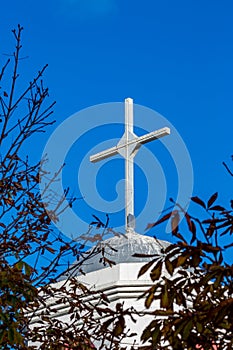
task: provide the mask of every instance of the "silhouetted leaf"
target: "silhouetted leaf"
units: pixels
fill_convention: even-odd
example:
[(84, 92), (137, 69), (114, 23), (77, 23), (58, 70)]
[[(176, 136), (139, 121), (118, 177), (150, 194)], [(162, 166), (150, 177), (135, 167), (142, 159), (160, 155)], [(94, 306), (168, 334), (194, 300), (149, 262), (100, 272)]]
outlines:
[(227, 210), (223, 207), (219, 205), (215, 205), (217, 206), (214, 206), (208, 209), (212, 210), (221, 211), (225, 211)]
[(141, 336), (141, 340), (144, 342), (146, 342), (151, 336), (151, 332), (152, 326), (150, 323), (143, 331)]
[(213, 194), (209, 199), (207, 203), (207, 204), (208, 210), (216, 200), (218, 196), (218, 192), (217, 192)]
[(192, 255), (192, 260), (191, 258), (192, 262), (192, 266), (194, 267), (198, 267), (202, 259), (200, 255), (201, 254), (198, 254), (197, 252)]
[(157, 325), (153, 331), (152, 332), (152, 343), (153, 349), (157, 344), (160, 333), (160, 325)]
[(139, 278), (141, 276), (147, 272), (150, 267), (154, 264), (155, 260), (153, 260), (151, 261), (146, 264), (142, 266), (139, 272), (137, 277)]
[(184, 328), (183, 333), (183, 339), (186, 340), (188, 339), (190, 335), (190, 331), (192, 330), (193, 326), (193, 322), (191, 319), (190, 322), (189, 320)]
[(146, 308), (150, 308), (152, 301), (153, 303), (154, 297), (154, 293), (148, 293), (150, 294), (146, 297), (145, 304)]
[(151, 229), (152, 227), (156, 226), (161, 223), (167, 220), (173, 215), (175, 215), (173, 214), (177, 212), (178, 211), (173, 212), (173, 211), (165, 215), (160, 219), (157, 221), (153, 223), (149, 223), (146, 228), (145, 230)]
[(188, 225), (190, 231), (192, 232), (192, 228), (191, 219), (190, 215), (187, 213), (185, 213), (185, 218)]
[(49, 251), (50, 253), (54, 254), (55, 252), (55, 251), (52, 247), (46, 246), (45, 245), (45, 249)]
[(166, 283), (162, 288), (161, 295), (161, 297), (160, 301), (162, 309), (163, 308), (168, 308), (170, 304), (168, 292), (168, 287)]
[(193, 221), (192, 219), (191, 221), (191, 226), (192, 238), (190, 242), (191, 246), (193, 244), (197, 237), (196, 236), (196, 226), (194, 222)]
[(167, 270), (172, 277), (174, 270), (174, 268), (173, 264), (169, 259), (165, 259), (165, 265)]
[(211, 244), (202, 243), (202, 249), (207, 252), (211, 253), (212, 252), (217, 252), (221, 250), (221, 247), (217, 246), (216, 247), (211, 245)]
[(195, 196), (190, 198), (192, 199), (191, 200), (196, 203), (200, 205), (204, 208), (206, 209), (206, 205), (205, 204), (199, 197)]
[(122, 334), (125, 326), (125, 321), (123, 317), (119, 317), (118, 321), (117, 321), (113, 330), (113, 334), (116, 336), (118, 336)]
[(176, 293), (176, 301), (178, 305), (183, 305), (181, 306), (187, 307), (186, 298), (186, 297), (181, 290), (179, 293)]
[(25, 273), (29, 278), (32, 273), (33, 271), (33, 269), (28, 263), (24, 262)]
[(176, 234), (174, 231), (173, 235), (178, 238), (182, 240), (180, 241), (187, 243), (184, 237), (178, 232)]
[(163, 262), (160, 260), (155, 266), (152, 270), (150, 274), (150, 276), (153, 282), (156, 280), (158, 280), (160, 278), (162, 270), (162, 266)]
[(168, 309), (169, 310), (155, 310), (153, 313), (154, 316), (168, 316), (173, 314), (173, 311)]
[(182, 255), (178, 257), (176, 267), (183, 266), (186, 261), (187, 261), (188, 257), (188, 255), (183, 255), (182, 257)]
[(171, 220), (171, 224), (172, 230), (173, 235), (176, 235), (178, 232), (178, 227), (180, 219), (180, 216), (177, 210), (174, 214), (174, 215)]

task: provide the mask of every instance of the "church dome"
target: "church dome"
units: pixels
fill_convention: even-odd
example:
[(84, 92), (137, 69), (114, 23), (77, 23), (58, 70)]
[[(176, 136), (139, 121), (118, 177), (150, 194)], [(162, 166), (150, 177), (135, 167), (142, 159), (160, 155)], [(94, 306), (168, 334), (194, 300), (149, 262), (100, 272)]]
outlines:
[[(86, 273), (109, 267), (109, 262), (104, 263), (103, 255), (107, 259), (116, 264), (123, 263), (142, 262), (146, 262), (152, 259), (151, 255), (160, 255), (162, 255), (165, 248), (171, 244), (167, 241), (155, 239), (154, 237), (146, 236), (133, 232), (122, 235), (113, 237), (102, 242), (98, 243), (98, 253), (90, 258), (82, 267), (82, 270)], [(135, 254), (150, 255), (151, 256), (145, 257), (138, 257), (132, 256)], [(102, 250), (104, 250), (104, 255), (102, 254)]]

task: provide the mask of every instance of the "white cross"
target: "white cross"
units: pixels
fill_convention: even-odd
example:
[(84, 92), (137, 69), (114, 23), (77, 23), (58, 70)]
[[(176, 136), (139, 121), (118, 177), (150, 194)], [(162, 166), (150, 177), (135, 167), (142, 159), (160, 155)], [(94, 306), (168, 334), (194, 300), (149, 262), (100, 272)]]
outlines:
[(119, 153), (119, 154), (125, 158), (125, 228), (127, 233), (134, 232), (135, 227), (134, 208), (134, 158), (140, 146), (149, 142), (170, 134), (170, 128), (166, 127), (149, 133), (139, 137), (134, 134), (133, 127), (133, 99), (127, 98), (125, 101), (125, 131), (123, 136), (120, 140), (117, 146), (111, 148), (91, 156), (90, 159), (91, 162), (97, 162), (115, 155)]

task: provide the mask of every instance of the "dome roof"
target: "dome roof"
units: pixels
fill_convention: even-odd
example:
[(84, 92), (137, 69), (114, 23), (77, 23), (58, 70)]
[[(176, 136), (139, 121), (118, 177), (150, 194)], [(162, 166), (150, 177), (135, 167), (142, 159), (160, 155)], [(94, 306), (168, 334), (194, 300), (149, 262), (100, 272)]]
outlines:
[(171, 244), (166, 241), (155, 239), (154, 237), (146, 236), (139, 234), (135, 232), (131, 232), (123, 235), (113, 237), (104, 241), (99, 243), (98, 246), (99, 249), (97, 254), (92, 257), (82, 266), (82, 270), (86, 273), (102, 269), (109, 266), (109, 264), (103, 262), (101, 250), (104, 248), (104, 257), (116, 264), (123, 263), (141, 262), (145, 262), (150, 261), (153, 257), (134, 257), (133, 254), (153, 255), (157, 254), (160, 255), (164, 253), (161, 251)]

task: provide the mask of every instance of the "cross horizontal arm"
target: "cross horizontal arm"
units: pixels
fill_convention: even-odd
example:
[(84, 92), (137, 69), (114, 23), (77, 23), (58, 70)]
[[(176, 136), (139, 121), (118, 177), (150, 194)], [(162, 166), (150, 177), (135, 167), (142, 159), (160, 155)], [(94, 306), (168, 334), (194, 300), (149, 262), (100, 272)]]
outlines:
[[(135, 145), (145, 144), (149, 142), (170, 134), (170, 128), (167, 127), (160, 129), (147, 134), (139, 137), (137, 137), (128, 142), (128, 146), (133, 145), (137, 146)], [(122, 143), (120, 146), (118, 145), (98, 153), (94, 155), (90, 156), (90, 161), (94, 163), (113, 156), (118, 154), (121, 148), (125, 148), (126, 144)]]
[(115, 146), (113, 147), (108, 149), (91, 156), (90, 157), (90, 161), (94, 163), (100, 161), (104, 159), (115, 155), (118, 154), (118, 150), (117, 146)]
[(144, 144), (151, 141), (158, 139), (162, 137), (170, 134), (170, 128), (166, 127), (164, 127), (164, 128), (157, 130), (142, 136), (137, 138), (136, 142), (142, 144)]

